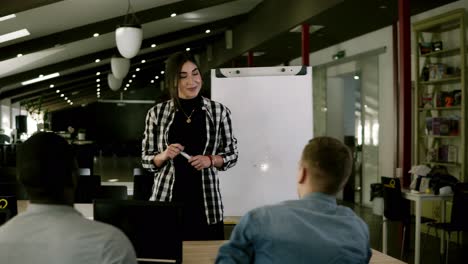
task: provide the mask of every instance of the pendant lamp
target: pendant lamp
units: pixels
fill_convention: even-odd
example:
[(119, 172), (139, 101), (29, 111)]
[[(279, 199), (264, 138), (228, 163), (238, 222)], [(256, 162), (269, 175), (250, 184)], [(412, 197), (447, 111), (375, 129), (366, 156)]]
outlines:
[(120, 54), (124, 57), (128, 59), (132, 58), (137, 55), (140, 49), (142, 43), (143, 35), (142, 29), (137, 17), (136, 16), (130, 3), (130, 0), (128, 0), (128, 7), (127, 12), (124, 19), (124, 23), (118, 26), (115, 32), (116, 40), (116, 44)]
[(130, 60), (126, 58), (114, 56), (111, 59), (111, 68), (113, 76), (119, 79), (124, 79), (127, 74), (128, 74), (130, 67)]
[(112, 73), (109, 73), (108, 76), (108, 85), (112, 91), (118, 91), (122, 84), (122, 79), (119, 79), (115, 77)]

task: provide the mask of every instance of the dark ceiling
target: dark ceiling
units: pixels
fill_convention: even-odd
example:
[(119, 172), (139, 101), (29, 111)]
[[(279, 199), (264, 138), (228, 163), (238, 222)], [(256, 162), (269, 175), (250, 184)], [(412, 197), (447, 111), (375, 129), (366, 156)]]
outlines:
[[(150, 89), (157, 89), (163, 76), (159, 72), (164, 69), (164, 61), (171, 53), (190, 47), (192, 52), (199, 55), (203, 72), (208, 73), (210, 68), (223, 67), (247, 67), (246, 51), (265, 53), (253, 59), (254, 66), (272, 66), (284, 63), (301, 56), (301, 34), (288, 31), (304, 22), (313, 25), (320, 25), (324, 27), (310, 35), (310, 52), (316, 51), (390, 25), (396, 22), (398, 18), (397, 0), (299, 0), (290, 1), (270, 0), (195, 0), (175, 1), (167, 0), (167, 4), (136, 11), (136, 15), (143, 25), (143, 29), (151, 31), (159, 21), (175, 28), (162, 34), (157, 34), (144, 38), (141, 53), (131, 60), (130, 72), (124, 80), (123, 85), (133, 80), (129, 90)], [(22, 104), (41, 99), (43, 108), (53, 111), (69, 107), (73, 107), (97, 101), (96, 90), (96, 71), (105, 76), (110, 72), (110, 63), (94, 63), (95, 58), (109, 58), (118, 53), (114, 44), (95, 51), (86, 52), (80, 49), (80, 56), (62, 60), (55, 58), (31, 60), (29, 64), (11, 74), (0, 66), (0, 99), (11, 99), (12, 103)], [(47, 30), (44, 26), (42, 35), (25, 39), (0, 44), (0, 63), (14, 65), (18, 59), (17, 54), (35, 54), (59, 47), (68, 47), (78, 43), (88, 41), (94, 32), (98, 32), (102, 35), (114, 33), (116, 26), (124, 20), (125, 10), (114, 16), (90, 23), (83, 20), (79, 26), (67, 27), (62, 31)], [(57, 5), (77, 3), (82, 0), (49, 1), (45, 0), (2, 0), (0, 8), (0, 17), (14, 13), (20, 18), (23, 13), (27, 15), (29, 11), (45, 12)], [(169, 13), (186, 14), (195, 14), (199, 11), (207, 16), (217, 15), (217, 19), (204, 23), (194, 23), (194, 26), (177, 26), (166, 22)], [(410, 6), (412, 15), (452, 2), (454, 0), (411, 0)], [(25, 80), (35, 78), (41, 74), (46, 74), (60, 71), (60, 77), (24, 86), (19, 83)], [(107, 80), (103, 77), (100, 99), (115, 99), (120, 97), (120, 93), (111, 91), (107, 86)], [(233, 47), (226, 50), (225, 33), (228, 29), (233, 31)], [(74, 104), (69, 106), (56, 92), (57, 89), (73, 98)], [(244, 8), (247, 12), (230, 12), (225, 9), (216, 8), (232, 5)], [(89, 12), (82, 1), (80, 10), (74, 10), (78, 17), (81, 12)], [(149, 47), (154, 43), (158, 43), (158, 48), (153, 50)], [(208, 45), (212, 53), (210, 60), (207, 55)], [(54, 16), (42, 18), (53, 21)], [(92, 8), (106, 9), (103, 5)], [(132, 5), (137, 2), (143, 0), (131, 0)], [(211, 30), (210, 34), (204, 33), (207, 28)], [(113, 0), (121, 2), (127, 3), (127, 0)], [(155, 81), (155, 75), (160, 75), (159, 79)], [(222, 14), (218, 14), (219, 10), (224, 10)], [(133, 73), (139, 76), (132, 78)], [(138, 66), (140, 71), (136, 72)]]

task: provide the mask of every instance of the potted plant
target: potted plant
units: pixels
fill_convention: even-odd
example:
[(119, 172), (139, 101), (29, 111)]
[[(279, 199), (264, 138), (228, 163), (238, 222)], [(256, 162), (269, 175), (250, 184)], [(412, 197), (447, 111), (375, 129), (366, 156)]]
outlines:
[(80, 140), (85, 140), (86, 136), (86, 130), (82, 128), (80, 128), (79, 130), (78, 128), (78, 132), (77, 139)]

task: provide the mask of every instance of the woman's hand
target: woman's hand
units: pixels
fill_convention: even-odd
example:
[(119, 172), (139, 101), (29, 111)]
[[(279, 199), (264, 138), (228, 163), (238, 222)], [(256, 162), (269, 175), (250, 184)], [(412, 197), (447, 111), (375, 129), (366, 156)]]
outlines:
[(167, 160), (175, 158), (184, 148), (183, 146), (177, 143), (173, 144), (170, 144), (163, 152), (158, 154), (154, 156), (153, 160), (154, 164), (158, 167), (161, 167), (164, 163)]
[(180, 145), (182, 144), (174, 143), (176, 144), (170, 144), (163, 153), (161, 153), (164, 159), (164, 160), (173, 159), (178, 155), (179, 155), (182, 150), (183, 152), (184, 146)]
[(211, 167), (211, 160), (208, 156), (198, 155), (190, 158), (188, 162), (195, 168), (198, 170), (202, 170), (202, 169)]

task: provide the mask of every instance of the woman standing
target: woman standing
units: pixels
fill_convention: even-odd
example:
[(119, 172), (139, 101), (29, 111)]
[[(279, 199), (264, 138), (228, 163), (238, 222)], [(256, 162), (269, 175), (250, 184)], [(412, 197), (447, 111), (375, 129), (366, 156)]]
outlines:
[[(201, 96), (202, 79), (197, 63), (192, 55), (187, 52), (180, 52), (172, 55), (167, 61), (165, 83), (171, 94), (171, 100), (160, 103), (151, 108), (147, 113), (145, 130), (142, 145), (142, 163), (143, 167), (154, 173), (154, 179), (153, 192), (150, 200), (179, 202), (183, 204), (184, 225), (183, 240), (212, 240), (224, 239), (223, 208), (217, 175), (217, 170), (225, 170), (234, 166), (238, 159), (237, 141), (233, 134), (229, 109), (221, 104)], [(180, 155), (182, 151), (191, 157)]]

